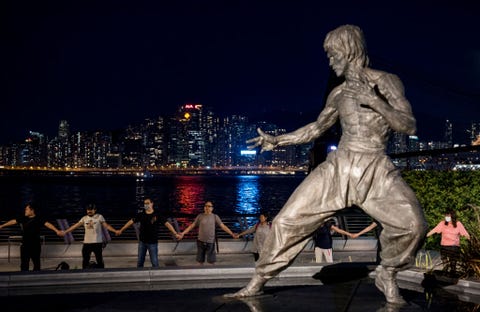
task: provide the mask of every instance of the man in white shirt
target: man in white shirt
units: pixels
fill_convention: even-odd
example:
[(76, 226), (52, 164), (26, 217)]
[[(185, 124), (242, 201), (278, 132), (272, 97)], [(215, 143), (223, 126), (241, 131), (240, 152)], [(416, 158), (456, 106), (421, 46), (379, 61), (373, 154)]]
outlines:
[(65, 234), (71, 232), (79, 227), (83, 225), (85, 229), (82, 251), (82, 268), (85, 269), (89, 267), (91, 254), (93, 252), (95, 256), (98, 268), (104, 268), (103, 255), (103, 244), (102, 227), (103, 227), (119, 236), (119, 231), (115, 230), (112, 226), (107, 223), (102, 215), (97, 213), (97, 209), (94, 204), (90, 204), (86, 207), (87, 215), (86, 215), (80, 219), (81, 220), (64, 231)]

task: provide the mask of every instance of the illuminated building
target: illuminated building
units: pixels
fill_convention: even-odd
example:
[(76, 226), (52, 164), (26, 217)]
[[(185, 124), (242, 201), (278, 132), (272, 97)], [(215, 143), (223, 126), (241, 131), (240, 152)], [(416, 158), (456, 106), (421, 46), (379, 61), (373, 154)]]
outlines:
[(478, 137), (480, 134), (480, 122), (471, 122), (470, 129), (466, 131), (469, 133), (469, 142), (471, 142), (476, 141)]
[(446, 144), (445, 148), (448, 148), (453, 147), (453, 127), (452, 122), (451, 122), (448, 120), (446, 120), (445, 127), (445, 133), (444, 140)]
[(65, 120), (61, 120), (59, 125), (58, 134), (58, 139), (61, 141), (66, 141), (69, 139), (70, 133), (70, 128), (69, 123)]
[(207, 135), (208, 131), (206, 131), (206, 121), (204, 118), (203, 105), (199, 104), (185, 104), (179, 108), (176, 115), (171, 119), (170, 138), (168, 152), (169, 150), (169, 163), (172, 163), (180, 167), (197, 166), (203, 166), (207, 165), (206, 148)]
[(47, 165), (50, 167), (70, 167), (72, 163), (73, 156), (71, 143), (69, 139), (70, 133), (70, 126), (66, 120), (61, 120), (59, 126), (58, 131), (58, 135), (48, 143), (47, 148), (48, 151), (47, 156)]
[(166, 150), (167, 146), (166, 144), (165, 121), (164, 117), (159, 117), (155, 120), (151, 119), (146, 119), (145, 134), (145, 145), (146, 161), (145, 165), (153, 167), (154, 166), (161, 166), (165, 164), (167, 160), (166, 155), (167, 155)]
[(145, 144), (144, 146), (144, 125), (129, 125), (126, 130), (125, 137), (124, 135), (123, 142), (121, 151), (122, 153), (122, 166), (127, 167), (138, 167), (143, 168), (144, 166)]

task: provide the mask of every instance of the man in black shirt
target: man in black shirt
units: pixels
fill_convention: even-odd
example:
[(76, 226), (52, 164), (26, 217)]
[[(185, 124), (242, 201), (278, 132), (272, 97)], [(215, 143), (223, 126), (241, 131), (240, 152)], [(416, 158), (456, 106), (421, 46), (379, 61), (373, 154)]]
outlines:
[(12, 225), (19, 224), (22, 231), (22, 243), (20, 248), (21, 262), (21, 271), (28, 271), (30, 260), (33, 262), (33, 271), (40, 271), (41, 238), (40, 233), (41, 227), (44, 226), (50, 229), (60, 236), (64, 234), (52, 224), (36, 214), (33, 204), (30, 203), (25, 206), (24, 215), (6, 222), (2, 225), (0, 225), (0, 229)]
[(120, 234), (133, 224), (138, 222), (140, 224), (139, 231), (138, 254), (137, 265), (138, 269), (144, 267), (145, 258), (148, 249), (148, 251), (152, 267), (159, 267), (158, 254), (158, 229), (160, 224), (165, 225), (170, 231), (174, 235), (178, 238), (180, 237), (171, 224), (167, 220), (167, 219), (156, 212), (153, 207), (153, 201), (148, 198), (144, 200), (144, 210), (140, 212), (133, 218), (126, 223), (120, 230)]

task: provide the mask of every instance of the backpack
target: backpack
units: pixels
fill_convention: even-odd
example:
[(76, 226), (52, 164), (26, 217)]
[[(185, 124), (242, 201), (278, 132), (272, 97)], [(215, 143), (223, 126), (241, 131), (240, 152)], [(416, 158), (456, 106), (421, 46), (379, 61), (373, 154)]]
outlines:
[(60, 262), (57, 266), (55, 270), (57, 271), (58, 270), (69, 270), (70, 267), (68, 263), (64, 261)]

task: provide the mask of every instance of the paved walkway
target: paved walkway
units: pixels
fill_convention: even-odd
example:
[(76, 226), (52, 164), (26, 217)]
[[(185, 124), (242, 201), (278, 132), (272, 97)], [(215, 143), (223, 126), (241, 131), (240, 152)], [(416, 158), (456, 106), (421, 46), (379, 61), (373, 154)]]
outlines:
[[(1, 311), (27, 311), (37, 310), (60, 311), (248, 311), (256, 312), (265, 311), (425, 311), (472, 311), (480, 305), (480, 283), (461, 281), (437, 280), (430, 284), (426, 282), (423, 270), (417, 269), (402, 272), (398, 278), (401, 291), (408, 304), (400, 307), (387, 305), (383, 295), (375, 287), (373, 281), (375, 265), (372, 261), (375, 253), (349, 252), (336, 252), (334, 256), (335, 264), (317, 264), (313, 262), (313, 253), (301, 253), (290, 267), (268, 283), (264, 295), (243, 300), (225, 299), (222, 294), (236, 291), (247, 283), (254, 271), (254, 262), (251, 254), (218, 254), (218, 263), (214, 266), (208, 265), (200, 266), (195, 263), (195, 255), (160, 256), (162, 266), (157, 269), (148, 268), (148, 256), (145, 269), (136, 269), (136, 257), (105, 257), (106, 268), (90, 270), (74, 269), (81, 266), (79, 258), (57, 259), (44, 259), (42, 272), (18, 272), (18, 259), (14, 259), (8, 264), (6, 259), (0, 259), (0, 272)], [(54, 271), (60, 259), (68, 262), (71, 268), (67, 271)]]
[[(252, 253), (218, 253), (216, 266), (249, 266), (254, 267), (254, 261)], [(194, 254), (174, 254), (170, 255), (159, 255), (160, 267), (175, 267), (198, 266)], [(334, 253), (334, 260), (336, 263), (341, 262), (370, 262), (374, 261), (376, 256), (375, 251), (355, 252), (345, 252), (339, 251)], [(71, 269), (79, 269), (83, 266), (80, 253), (77, 257), (67, 257), (63, 258), (55, 257), (50, 257), (42, 258), (42, 270), (55, 270), (59, 263), (63, 261), (67, 262)], [(113, 257), (104, 257), (105, 268), (113, 269), (124, 268), (136, 268), (137, 262), (136, 256), (117, 256)], [(10, 262), (6, 259), (0, 259), (0, 272), (14, 272), (19, 271), (20, 265), (20, 258), (12, 258)], [(315, 256), (312, 252), (302, 252), (295, 261), (296, 264), (313, 264)], [(145, 262), (146, 269), (151, 266), (148, 255)], [(92, 260), (96, 259), (92, 255)]]

